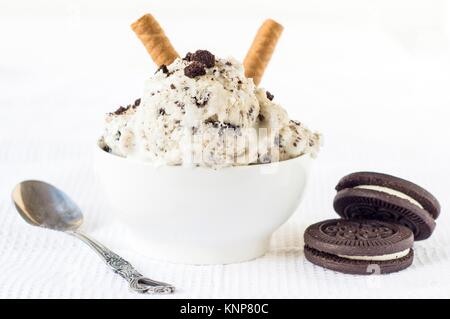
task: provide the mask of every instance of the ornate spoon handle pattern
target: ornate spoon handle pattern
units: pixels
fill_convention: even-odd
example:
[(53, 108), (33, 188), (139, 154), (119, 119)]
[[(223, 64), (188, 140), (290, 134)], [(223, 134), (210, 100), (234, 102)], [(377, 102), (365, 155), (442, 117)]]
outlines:
[(169, 294), (175, 292), (175, 287), (169, 284), (153, 280), (144, 276), (140, 273), (127, 261), (101, 244), (82, 233), (76, 231), (70, 233), (80, 239), (92, 248), (102, 257), (105, 262), (111, 269), (129, 282), (131, 290), (142, 293)]

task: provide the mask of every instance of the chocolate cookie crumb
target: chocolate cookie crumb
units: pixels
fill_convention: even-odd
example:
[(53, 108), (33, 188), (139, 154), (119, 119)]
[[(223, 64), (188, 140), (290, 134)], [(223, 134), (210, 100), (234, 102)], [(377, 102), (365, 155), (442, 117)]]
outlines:
[(274, 99), (274, 95), (269, 92), (270, 91), (266, 91), (266, 97), (271, 101)]
[(240, 126), (236, 125), (226, 122), (224, 122), (223, 125), (223, 127), (228, 129), (239, 130), (240, 128)]
[(170, 87), (171, 89), (175, 90), (176, 88), (174, 84), (171, 84)]
[(258, 116), (258, 120), (260, 121), (264, 121), (265, 119), (264, 115), (261, 114), (261, 112)]
[(159, 73), (157, 72), (161, 71), (165, 74), (168, 75), (169, 73), (169, 71), (166, 65), (164, 64), (163, 64), (157, 69), (156, 73)]
[(189, 77), (190, 78), (194, 78), (198, 76), (201, 76), (206, 74), (205, 65), (197, 61), (193, 61), (191, 64), (186, 67), (185, 66), (184, 72), (185, 76)]
[(159, 110), (159, 114), (161, 115), (165, 115), (166, 113), (165, 109), (161, 108)]
[(183, 60), (190, 61), (188, 62), (192, 61), (193, 53), (189, 52), (188, 52), (183, 59)]
[(232, 124), (228, 122), (223, 122), (215, 120), (209, 119), (205, 121), (205, 124), (209, 124), (213, 126), (215, 128), (231, 129), (236, 130), (240, 129), (240, 126)]
[(196, 61), (201, 63), (205, 65), (208, 68), (214, 67), (215, 63), (215, 57), (213, 54), (206, 50), (198, 50), (190, 57), (192, 61)]
[(117, 110), (112, 113), (114, 115), (120, 115), (124, 113), (128, 110), (129, 107), (126, 107), (120, 106)]
[(107, 145), (104, 145), (102, 149), (106, 152), (110, 153), (111, 152), (111, 148)]
[(136, 99), (133, 104), (130, 104), (125, 107), (124, 106), (120, 106), (117, 110), (108, 114), (115, 115), (120, 115), (124, 113), (130, 109), (130, 108), (134, 109), (138, 107), (140, 105), (141, 101), (140, 97), (139, 99)]
[(204, 107), (208, 102), (209, 100), (209, 94), (204, 97), (200, 99), (195, 96), (196, 97), (193, 97), (194, 100), (197, 107), (200, 108)]
[(185, 114), (185, 105), (184, 103), (179, 101), (176, 101), (174, 102), (176, 106), (180, 108), (182, 112), (182, 114)]
[(232, 66), (232, 63), (228, 61), (225, 63), (225, 65), (230, 66)]

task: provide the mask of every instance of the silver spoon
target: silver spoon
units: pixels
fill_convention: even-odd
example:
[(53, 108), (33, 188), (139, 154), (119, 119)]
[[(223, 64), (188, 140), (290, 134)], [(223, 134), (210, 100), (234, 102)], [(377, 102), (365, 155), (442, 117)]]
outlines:
[(104, 246), (85, 235), (78, 230), (83, 221), (83, 216), (81, 210), (64, 192), (46, 182), (30, 180), (19, 183), (13, 190), (12, 196), (15, 206), (19, 213), (29, 224), (63, 232), (70, 234), (80, 239), (96, 251), (113, 271), (121, 276), (129, 282), (131, 290), (141, 293), (151, 293), (166, 294), (175, 292), (175, 287), (165, 283), (152, 280), (144, 276), (134, 269), (131, 264)]

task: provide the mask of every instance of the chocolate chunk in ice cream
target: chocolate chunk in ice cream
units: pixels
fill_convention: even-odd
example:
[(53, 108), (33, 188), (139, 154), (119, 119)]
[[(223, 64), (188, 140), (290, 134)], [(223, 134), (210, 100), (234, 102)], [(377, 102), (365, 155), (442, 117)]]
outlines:
[(215, 57), (213, 54), (206, 50), (197, 50), (191, 57), (193, 61), (195, 61), (199, 62), (203, 64), (208, 68), (214, 67), (215, 63)]
[(194, 78), (198, 76), (201, 76), (206, 74), (205, 66), (204, 64), (197, 61), (193, 61), (192, 63), (185, 67), (184, 72), (185, 76), (189, 77), (190, 78)]
[(190, 62), (195, 61), (199, 62), (205, 65), (206, 68), (210, 68), (215, 66), (215, 56), (210, 52), (206, 50), (198, 50), (194, 53), (188, 52), (184, 58), (182, 59)]
[(116, 115), (121, 115), (128, 111), (131, 108), (135, 109), (136, 108), (140, 105), (141, 99), (139, 98), (140, 99), (136, 99), (133, 104), (130, 104), (125, 107), (123, 106), (119, 106), (119, 108), (114, 111), (115, 112), (113, 112), (109, 114)]
[(126, 107), (120, 106), (119, 108), (115, 110), (112, 114), (116, 115), (120, 115), (124, 113), (128, 110), (128, 107)]
[(169, 71), (166, 65), (164, 64), (162, 64), (157, 70), (155, 73), (159, 73), (157, 72), (161, 71), (165, 74), (168, 75), (169, 73)]
[(274, 99), (274, 95), (269, 92), (270, 91), (266, 91), (266, 97), (271, 101)]
[(192, 59), (193, 53), (189, 52), (188, 52), (183, 59), (183, 60), (190, 61), (188, 62), (192, 61)]

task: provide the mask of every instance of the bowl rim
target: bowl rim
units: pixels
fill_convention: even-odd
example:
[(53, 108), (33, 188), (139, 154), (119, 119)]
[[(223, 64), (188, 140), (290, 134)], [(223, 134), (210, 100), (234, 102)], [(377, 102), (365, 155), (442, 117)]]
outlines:
[(104, 157), (125, 163), (132, 163), (144, 166), (148, 166), (154, 168), (166, 168), (182, 170), (191, 169), (211, 171), (237, 170), (240, 169), (242, 170), (247, 169), (257, 169), (268, 168), (279, 165), (283, 165), (284, 166), (296, 161), (311, 161), (313, 158), (310, 153), (306, 153), (296, 157), (290, 159), (268, 163), (260, 163), (244, 165), (230, 166), (215, 168), (203, 166), (194, 166), (172, 165), (156, 164), (152, 162), (144, 161), (138, 159), (132, 158), (128, 158), (117, 155), (106, 151), (99, 145), (100, 140), (99, 138), (95, 144), (96, 153)]

